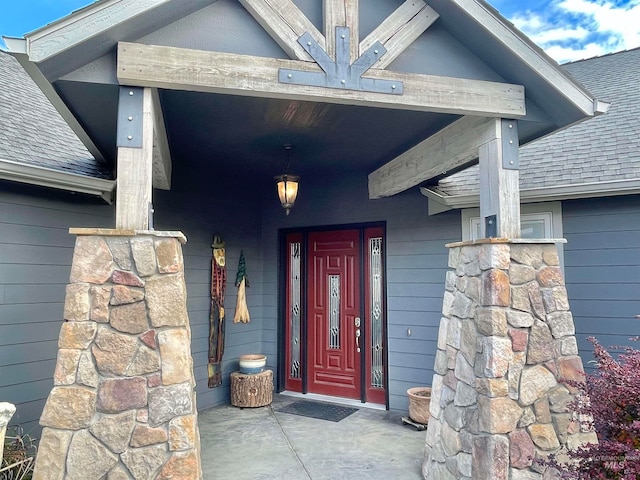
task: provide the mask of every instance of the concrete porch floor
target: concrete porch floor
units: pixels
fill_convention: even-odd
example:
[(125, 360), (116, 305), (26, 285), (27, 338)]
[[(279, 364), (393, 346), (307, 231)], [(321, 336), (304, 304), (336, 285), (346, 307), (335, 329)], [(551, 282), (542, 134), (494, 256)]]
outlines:
[(300, 398), (274, 394), (272, 405), (258, 408), (240, 408), (229, 405), (215, 407), (199, 413), (199, 425), (202, 448), (202, 464), (205, 480), (261, 480), (272, 479), (295, 480), (363, 480), (367, 479), (404, 480), (420, 479), (426, 432), (401, 423), (402, 414), (362, 407), (356, 412), (338, 422), (310, 418), (276, 411), (281, 407)]

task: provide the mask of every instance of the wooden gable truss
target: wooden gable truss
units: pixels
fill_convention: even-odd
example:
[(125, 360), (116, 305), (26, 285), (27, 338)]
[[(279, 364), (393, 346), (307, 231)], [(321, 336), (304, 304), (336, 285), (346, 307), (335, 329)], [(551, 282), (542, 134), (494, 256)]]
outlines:
[[(492, 232), (495, 236), (519, 238), (519, 211), (518, 173), (516, 168), (505, 168), (502, 159), (502, 118), (511, 119), (512, 128), (518, 126), (514, 120), (526, 115), (524, 86), (504, 83), (396, 72), (386, 69), (407, 47), (438, 19), (438, 13), (421, 0), (408, 0), (359, 43), (358, 0), (324, 0), (324, 32), (319, 32), (291, 0), (239, 0), (242, 4), (292, 59), (288, 60), (170, 47), (119, 42), (116, 74), (121, 85), (145, 87), (145, 99), (148, 89), (161, 88), (332, 103), (435, 112), (463, 116), (459, 120), (369, 175), (370, 199), (389, 196), (414, 186), (444, 171), (451, 170), (479, 157), (488, 172), (487, 185), (500, 185), (488, 190), (484, 214), (495, 222)], [(348, 27), (350, 68), (374, 45), (382, 45), (386, 51), (361, 77), (375, 81), (402, 82), (402, 95), (346, 88), (279, 82), (279, 70), (320, 73), (328, 67), (317, 64), (299, 39), (305, 33), (328, 58), (336, 62), (336, 27)], [(149, 219), (146, 206), (151, 197), (151, 186), (145, 175), (150, 175), (152, 154), (141, 154), (139, 161), (131, 161), (129, 148), (119, 148), (117, 228), (146, 229)], [(146, 133), (143, 150), (153, 143), (152, 128)], [(151, 120), (154, 116), (145, 112), (145, 117)], [(141, 184), (146, 192), (139, 192)]]

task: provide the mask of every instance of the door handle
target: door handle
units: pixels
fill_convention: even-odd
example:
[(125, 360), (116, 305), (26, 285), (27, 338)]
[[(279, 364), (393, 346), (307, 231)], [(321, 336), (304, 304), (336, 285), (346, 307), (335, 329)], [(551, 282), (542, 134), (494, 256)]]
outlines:
[(360, 327), (361, 321), (360, 317), (356, 317), (354, 321), (354, 322), (356, 329), (355, 333), (356, 349), (357, 353), (360, 353), (361, 350), (359, 344), (359, 339), (361, 335)]

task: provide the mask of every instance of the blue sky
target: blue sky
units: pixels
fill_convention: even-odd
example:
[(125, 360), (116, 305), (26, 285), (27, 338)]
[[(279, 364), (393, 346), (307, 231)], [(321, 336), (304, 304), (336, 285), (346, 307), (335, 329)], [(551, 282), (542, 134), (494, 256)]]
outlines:
[(640, 0), (490, 0), (490, 3), (557, 61), (563, 62), (588, 58), (612, 52), (640, 47)]
[[(552, 57), (561, 63), (582, 59), (640, 46), (640, 0), (489, 0), (489, 3), (540, 46)], [(21, 37), (26, 33), (38, 28), (90, 3), (90, 0), (0, 0), (0, 35)]]

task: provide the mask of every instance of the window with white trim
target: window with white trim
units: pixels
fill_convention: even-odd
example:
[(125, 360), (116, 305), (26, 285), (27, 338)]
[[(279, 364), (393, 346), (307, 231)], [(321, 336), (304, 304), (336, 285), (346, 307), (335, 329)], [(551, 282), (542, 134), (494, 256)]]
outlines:
[[(554, 233), (551, 212), (535, 213), (525, 214), (521, 213), (520, 221), (521, 225), (521, 238), (534, 239), (540, 239), (555, 238)], [(481, 226), (480, 217), (470, 217), (470, 239), (473, 240), (480, 238)]]
[[(562, 218), (562, 207), (561, 202), (544, 202), (546, 203), (526, 204), (521, 204), (521, 237), (529, 239), (563, 239)], [(462, 237), (463, 241), (475, 240), (480, 238), (481, 225), (480, 212), (479, 208), (462, 209)], [(563, 243), (558, 242), (558, 252), (562, 268), (564, 264), (563, 253)]]

